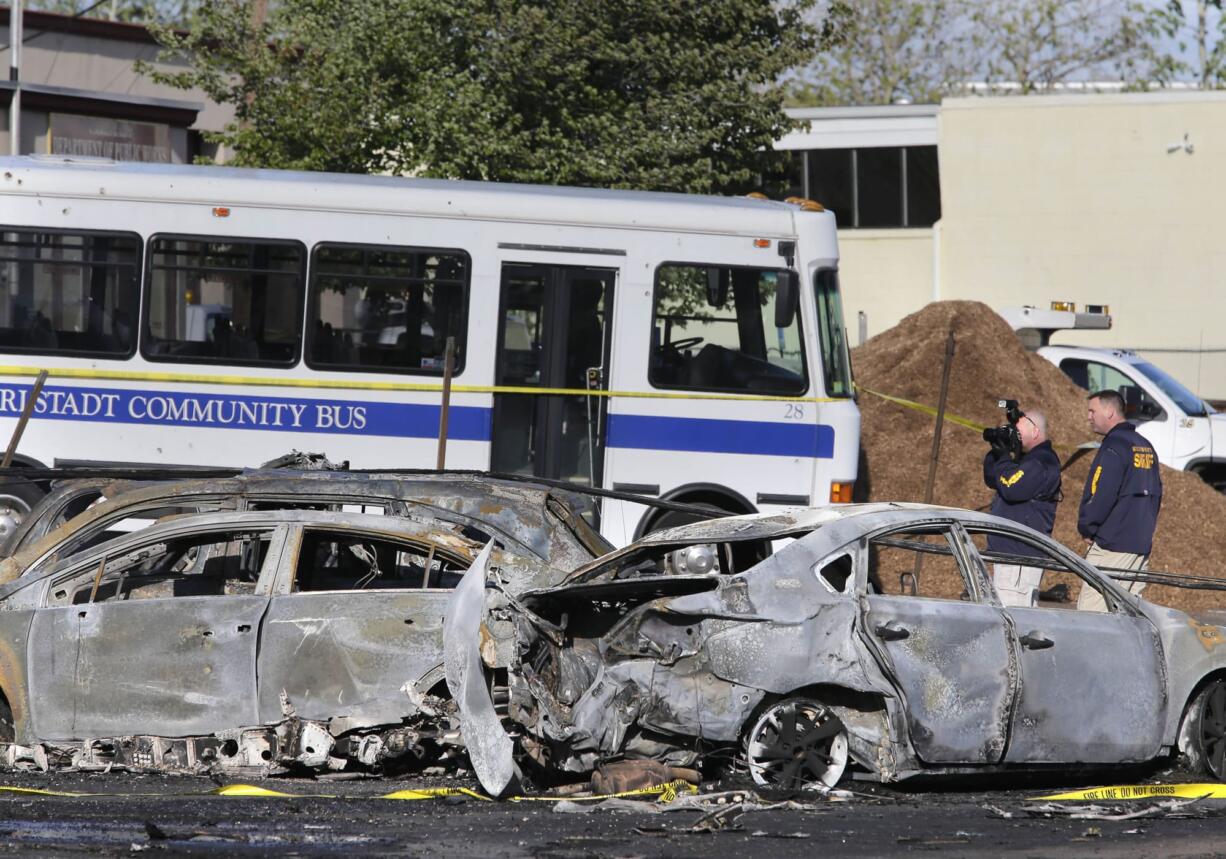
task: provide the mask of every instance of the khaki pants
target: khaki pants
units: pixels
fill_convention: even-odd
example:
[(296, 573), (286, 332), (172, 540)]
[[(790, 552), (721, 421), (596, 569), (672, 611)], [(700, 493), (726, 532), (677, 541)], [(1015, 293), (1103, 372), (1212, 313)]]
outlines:
[[(1094, 543), (1089, 548), (1085, 557), (1088, 562), (1096, 566), (1125, 569), (1135, 571), (1147, 570), (1148, 556), (1144, 555), (1107, 551)], [(1103, 612), (1107, 610), (1105, 601), (1100, 593), (1093, 588), (1083, 585), (1078, 599), (1077, 610)], [(1140, 595), (1147, 585), (1143, 582), (1116, 581), (1119, 587), (1133, 594)]]
[(1037, 590), (1042, 576), (1042, 568), (1002, 564), (994, 564), (993, 582), (1003, 607), (1032, 607), (1036, 601)]

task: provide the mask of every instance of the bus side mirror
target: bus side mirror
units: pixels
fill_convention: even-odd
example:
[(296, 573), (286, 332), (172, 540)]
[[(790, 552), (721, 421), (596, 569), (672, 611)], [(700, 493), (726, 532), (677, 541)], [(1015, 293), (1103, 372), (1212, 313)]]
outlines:
[(790, 327), (794, 320), (798, 304), (799, 294), (799, 277), (796, 272), (788, 270), (780, 273), (776, 283), (775, 327), (781, 329)]
[(707, 303), (716, 308), (722, 308), (726, 302), (730, 284), (731, 270), (727, 268), (713, 267), (707, 269)]

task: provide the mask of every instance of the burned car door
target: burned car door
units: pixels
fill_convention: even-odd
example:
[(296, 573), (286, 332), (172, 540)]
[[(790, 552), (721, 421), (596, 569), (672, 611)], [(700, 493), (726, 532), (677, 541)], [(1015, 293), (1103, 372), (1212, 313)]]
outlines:
[[(1167, 705), (1165, 669), (1160, 640), (1150, 621), (1120, 601), (1108, 612), (1078, 611), (1079, 589), (1090, 586), (1103, 593), (1109, 606), (1116, 601), (1107, 587), (1065, 553), (1029, 535), (1007, 531), (1013, 546), (1028, 546), (1026, 567), (1032, 570), (1038, 585), (1033, 606), (1004, 608), (1015, 627), (1019, 643), (1020, 685), (1006, 763), (1103, 763), (1144, 761), (1157, 755), (1161, 745)], [(985, 562), (1017, 561), (1017, 555), (1004, 558), (986, 549), (986, 534), (1002, 529), (966, 527)]]
[(976, 602), (979, 588), (950, 525), (932, 525), (896, 530), (872, 537), (861, 545), (861, 582), (865, 590), (864, 639), (882, 658), (902, 698), (912, 746), (919, 760), (931, 764), (986, 764), (999, 762), (1005, 747), (1009, 715), (1014, 693), (1012, 636), (1000, 609)]
[(255, 724), (256, 648), (260, 623), (268, 603), (268, 585), (284, 542), (285, 528), (186, 528), (170, 522), (99, 547), (67, 563), (64, 573), (50, 575), (43, 607), (34, 612), (29, 643), (31, 710), (34, 732), (40, 739), (74, 739), (142, 734), (184, 736)]
[(286, 552), (287, 564), (273, 598), (261, 636), (259, 660), (259, 712), (262, 722), (281, 718), (283, 692), (299, 717), (321, 721), (344, 715), (357, 725), (396, 722), (414, 711), (403, 685), (415, 682), (442, 663), (442, 622), (450, 595), (466, 568), (469, 560), (433, 544), (338, 528), (308, 527), (296, 532), (297, 551)]

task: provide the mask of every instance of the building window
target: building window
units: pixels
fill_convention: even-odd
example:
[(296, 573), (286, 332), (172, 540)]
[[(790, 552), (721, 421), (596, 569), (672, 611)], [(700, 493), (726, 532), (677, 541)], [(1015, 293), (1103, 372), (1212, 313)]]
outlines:
[(3, 351), (127, 358), (134, 352), (138, 300), (138, 275), (141, 241), (136, 234), (67, 232), (0, 227), (0, 347)]
[(301, 313), (304, 291), (305, 248), (297, 242), (158, 236), (150, 240), (150, 269), (142, 353), (151, 360), (184, 362), (290, 366), (296, 362), (301, 340)]
[(819, 149), (796, 152), (791, 187), (803, 196), (816, 200), (835, 213), (840, 228), (931, 227), (941, 216), (937, 146), (915, 146), (911, 147), (866, 147), (850, 149)]
[(363, 371), (443, 374), (447, 336), (455, 337), (455, 372), (462, 370), (465, 342), (469, 257), (462, 251), (322, 244), (314, 249), (310, 294), (311, 305), (307, 349), (308, 364), (313, 367)]

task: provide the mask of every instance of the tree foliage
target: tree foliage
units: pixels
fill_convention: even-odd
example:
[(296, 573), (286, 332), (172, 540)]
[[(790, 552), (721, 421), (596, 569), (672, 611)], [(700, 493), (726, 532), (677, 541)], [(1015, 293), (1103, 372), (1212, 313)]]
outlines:
[(1128, 70), (1143, 66), (1157, 32), (1151, 11), (1138, 0), (830, 0), (819, 10), (832, 42), (792, 87), (791, 101), (801, 104), (860, 104), (939, 101), (942, 96), (975, 92), (1037, 93), (1071, 81), (1117, 80)]
[(98, 18), (125, 22), (181, 24), (189, 18), (192, 10), (199, 0), (30, 0), (25, 5), (27, 9), (79, 17)]
[(792, 126), (782, 108), (781, 74), (815, 52), (819, 34), (803, 13), (814, 1), (728, 0), (698, 4), (681, 0), (475, 0), (285, 0), (269, 7), (266, 20), (259, 20), (256, 0), (215, 0), (200, 6), (186, 35), (163, 28), (156, 30), (168, 56), (185, 59), (191, 68), (183, 73), (148, 72), (172, 86), (202, 88), (212, 99), (235, 106), (238, 121), (218, 135), (240, 165), (686, 191), (736, 191), (750, 187), (772, 157), (771, 143)]
[(1201, 89), (1218, 89), (1226, 87), (1226, 17), (1223, 13), (1223, 0), (1168, 0), (1148, 10), (1141, 23), (1146, 40), (1144, 52), (1131, 68), (1129, 77), (1135, 88), (1167, 85), (1174, 81), (1185, 80), (1195, 82)]

